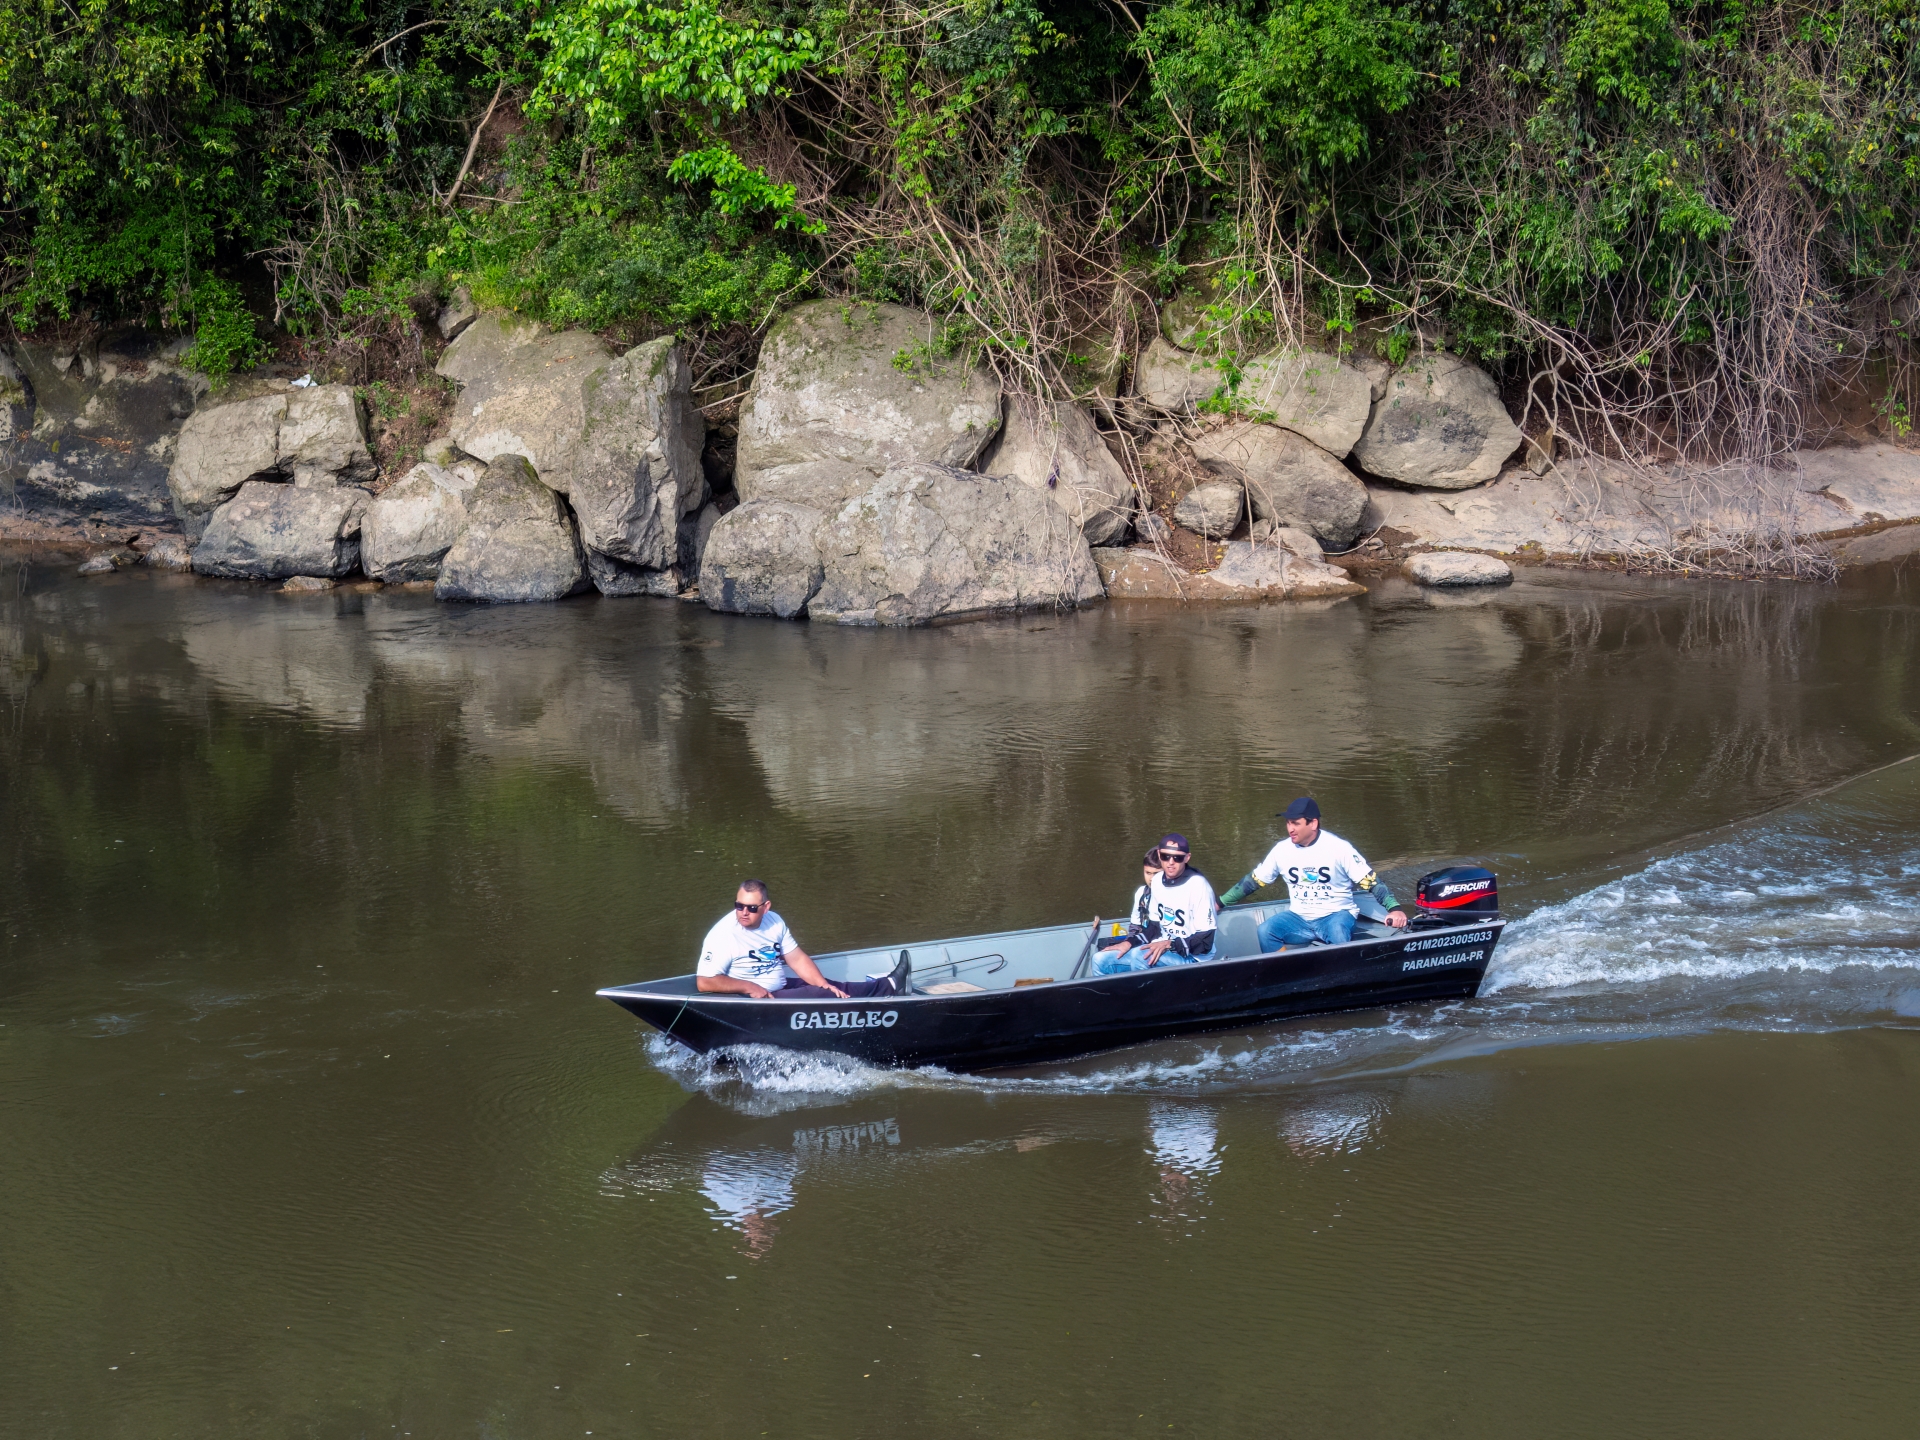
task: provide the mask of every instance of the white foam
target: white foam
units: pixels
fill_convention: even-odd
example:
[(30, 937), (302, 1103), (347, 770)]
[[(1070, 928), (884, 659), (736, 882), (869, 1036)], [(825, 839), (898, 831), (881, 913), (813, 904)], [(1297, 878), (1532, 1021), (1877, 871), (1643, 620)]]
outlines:
[(883, 1068), (830, 1052), (794, 1052), (766, 1046), (742, 1046), (701, 1056), (658, 1034), (647, 1036), (646, 1047), (652, 1061), (689, 1089), (700, 1091), (745, 1113), (767, 1115), (882, 1090), (961, 1090), (985, 1093), (1107, 1094), (1118, 1092), (1185, 1095), (1295, 1083), (1338, 1071), (1371, 1070), (1405, 1063), (1455, 1029), (1448, 1023), (1418, 1024), (1440, 1016), (1424, 1006), (1419, 1013), (1390, 1013), (1384, 1021), (1330, 1030), (1291, 1030), (1237, 1046), (1216, 1036), (1169, 1040), (1079, 1064), (1096, 1066), (1025, 1076), (964, 1074), (939, 1067)]
[[(1801, 831), (1769, 831), (1659, 860), (1639, 871), (1511, 924), (1483, 983), (1482, 996), (1517, 990), (1552, 990), (1583, 986), (1642, 987), (1664, 980), (1730, 981), (1770, 971), (1830, 975), (1850, 967), (1920, 967), (1920, 902), (1907, 864), (1888, 867), (1884, 856), (1863, 869), (1857, 842)], [(1834, 877), (1825, 885), (1807, 883), (1808, 871)]]

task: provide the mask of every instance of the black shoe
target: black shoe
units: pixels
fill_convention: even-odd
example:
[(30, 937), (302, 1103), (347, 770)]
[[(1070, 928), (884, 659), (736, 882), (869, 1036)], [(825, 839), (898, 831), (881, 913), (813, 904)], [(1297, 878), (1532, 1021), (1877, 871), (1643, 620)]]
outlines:
[(905, 995), (911, 993), (911, 969), (910, 952), (903, 949), (897, 964), (887, 977), (894, 995)]

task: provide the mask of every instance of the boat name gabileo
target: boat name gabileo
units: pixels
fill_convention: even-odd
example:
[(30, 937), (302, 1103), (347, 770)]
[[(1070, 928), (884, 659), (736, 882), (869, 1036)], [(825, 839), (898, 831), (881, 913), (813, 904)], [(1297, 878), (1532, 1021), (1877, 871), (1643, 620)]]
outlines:
[(810, 1010), (794, 1012), (790, 1019), (790, 1028), (797, 1030), (805, 1028), (870, 1028), (891, 1027), (898, 1021), (898, 1012), (891, 1010), (883, 1012), (875, 1010), (852, 1012)]

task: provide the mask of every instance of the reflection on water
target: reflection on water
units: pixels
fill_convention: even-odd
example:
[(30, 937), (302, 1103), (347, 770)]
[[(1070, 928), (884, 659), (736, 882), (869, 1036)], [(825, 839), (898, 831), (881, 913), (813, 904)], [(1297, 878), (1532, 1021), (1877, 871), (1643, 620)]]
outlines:
[(1148, 1109), (1149, 1151), (1159, 1172), (1160, 1190), (1158, 1200), (1164, 1218), (1194, 1219), (1205, 1199), (1204, 1182), (1221, 1168), (1216, 1113), (1210, 1106), (1156, 1102)]
[(766, 1253), (774, 1238), (773, 1219), (794, 1204), (794, 1182), (800, 1168), (794, 1155), (768, 1150), (743, 1153), (714, 1152), (705, 1160), (700, 1187), (718, 1217), (743, 1232), (748, 1253), (756, 1258)]
[(1314, 1092), (1283, 1114), (1279, 1126), (1280, 1139), (1295, 1157), (1309, 1163), (1358, 1150), (1377, 1133), (1384, 1115), (1382, 1096), (1370, 1092)]
[(1602, 835), (1624, 847), (1688, 833), (1919, 745), (1912, 670), (1883, 661), (1915, 643), (1912, 606), (1865, 605), (1814, 587), (1686, 587), (1649, 581), (1532, 579), (1455, 609), (1416, 587), (1388, 581), (1367, 604), (1179, 613), (1121, 608), (936, 631), (855, 635), (724, 619), (694, 607), (587, 603), (525, 611), (454, 609), (400, 593), (277, 598), (180, 578), (133, 574), (79, 587), (32, 588), (0, 621), (10, 696), (52, 707), (154, 698), (193, 716), (217, 701), (370, 735), (427, 725), (472, 759), (575, 768), (610, 812), (654, 828), (764, 814), (784, 827), (850, 826), (861, 843), (983, 894), (995, 884), (950, 825), (998, 827), (1033, 861), (1098, 853), (1118, 878), (1073, 901), (1076, 912), (1124, 879), (1123, 856), (1170, 823), (1196, 833), (1217, 873), (1238, 872), (1270, 837), (1274, 801), (1312, 789), (1341, 816), (1340, 827), (1374, 857), (1520, 852), (1558, 869)]
[[(665, 601), (457, 610), (400, 594), (300, 598), (140, 571), (95, 580), (17, 567), (0, 587), (0, 1029), (0, 1435), (1203, 1435), (1903, 1433), (1916, 1406), (1912, 1133), (1920, 1120), (1920, 765), (1814, 792), (1920, 748), (1916, 613), (1907, 581), (1843, 590), (1527, 575), (1503, 592), (1457, 599), (1388, 583), (1358, 603), (1177, 613), (1125, 606), (926, 632), (865, 635), (729, 619)], [(960, 934), (1116, 912), (1132, 892), (1143, 842), (1180, 827), (1223, 885), (1272, 842), (1279, 803), (1307, 790), (1399, 886), (1433, 858), (1487, 859), (1517, 915), (1481, 1000), (1224, 1032), (991, 1076), (879, 1071), (833, 1056), (692, 1057), (591, 996), (597, 985), (680, 968), (743, 872), (765, 875), (811, 948)]]
[(746, 1253), (757, 1259), (770, 1249), (777, 1229), (772, 1221), (795, 1204), (795, 1184), (804, 1164), (810, 1167), (855, 1159), (866, 1147), (900, 1145), (899, 1123), (892, 1118), (819, 1126), (793, 1131), (791, 1151), (763, 1148), (744, 1151), (716, 1150), (709, 1153), (701, 1169), (700, 1188), (717, 1218), (743, 1233)]

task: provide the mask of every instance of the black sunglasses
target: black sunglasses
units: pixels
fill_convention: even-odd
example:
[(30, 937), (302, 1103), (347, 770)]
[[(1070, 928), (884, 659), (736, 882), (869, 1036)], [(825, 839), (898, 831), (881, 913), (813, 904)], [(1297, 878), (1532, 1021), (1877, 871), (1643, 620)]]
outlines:
[(761, 902), (757, 904), (751, 904), (735, 901), (734, 906), (735, 910), (750, 913), (758, 913), (766, 908), (767, 902)]
[(1163, 862), (1170, 860), (1185, 861), (1189, 859), (1189, 852), (1170, 850), (1161, 850), (1156, 852), (1156, 861)]

